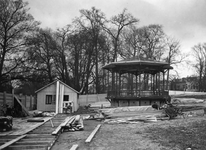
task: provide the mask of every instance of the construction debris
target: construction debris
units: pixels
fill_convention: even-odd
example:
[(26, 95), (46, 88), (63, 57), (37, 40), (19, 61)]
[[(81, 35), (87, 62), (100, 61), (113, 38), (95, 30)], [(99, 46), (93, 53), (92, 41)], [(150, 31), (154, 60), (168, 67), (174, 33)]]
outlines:
[(179, 115), (180, 115), (184, 116), (181, 108), (177, 108), (179, 107), (172, 105), (174, 104), (168, 103), (170, 104), (165, 104), (159, 109), (162, 109), (164, 114), (170, 118), (168, 119), (172, 119), (178, 116)]
[(154, 116), (135, 116), (137, 117), (133, 117), (119, 118), (107, 119), (103, 122), (105, 123), (112, 124), (134, 124), (142, 122), (145, 123), (153, 123), (157, 122), (160, 118), (158, 118)]
[(13, 122), (13, 118), (10, 116), (6, 116), (8, 117), (0, 117), (0, 132), (3, 132), (12, 130)]
[(91, 114), (88, 116), (83, 119), (90, 120), (97, 120), (101, 121), (105, 119), (106, 116), (101, 110), (97, 113)]
[(149, 117), (161, 115), (162, 114), (162, 110), (157, 110), (153, 108), (150, 106), (131, 106), (129, 107), (123, 107), (113, 108), (105, 109), (101, 109), (103, 116), (104, 114), (105, 119), (121, 118), (132, 117), (144, 117), (145, 119), (145, 116), (149, 116)]
[(58, 134), (61, 130), (63, 132), (64, 131), (64, 127), (68, 125), (66, 124), (70, 124), (72, 122), (74, 122), (72, 121), (76, 118), (73, 116), (69, 116), (71, 117), (67, 117), (56, 129), (52, 132), (52, 135), (58, 135)]
[(57, 113), (53, 112), (49, 112), (37, 111), (33, 111), (33, 112), (32, 116), (35, 117), (52, 117)]
[(84, 130), (83, 120), (82, 116), (78, 115), (76, 115), (73, 121), (68, 123), (64, 126), (62, 126), (62, 131), (71, 131), (71, 132)]

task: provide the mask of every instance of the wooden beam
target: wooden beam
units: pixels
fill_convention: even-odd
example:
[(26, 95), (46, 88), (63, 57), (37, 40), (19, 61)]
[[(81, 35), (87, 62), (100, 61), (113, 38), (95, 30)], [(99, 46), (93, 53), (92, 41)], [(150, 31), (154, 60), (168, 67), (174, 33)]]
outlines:
[(16, 100), (21, 106), (24, 113), (28, 116), (30, 115), (28, 111), (25, 106), (24, 106), (18, 98), (18, 97), (14, 95), (14, 96)]
[(92, 132), (89, 136), (85, 141), (87, 143), (91, 142), (91, 141), (101, 126), (101, 124), (97, 125), (97, 126)]
[(53, 129), (54, 125), (52, 121), (52, 119), (50, 119), (50, 122)]
[(77, 146), (79, 145), (75, 144), (69, 149), (71, 150), (75, 150), (79, 147)]
[(8, 142), (7, 142), (4, 144), (0, 146), (0, 150), (1, 150), (9, 146), (23, 138), (27, 136), (25, 135), (21, 135), (23, 136), (20, 136)]
[(67, 117), (56, 129), (52, 132), (52, 135), (57, 135), (63, 126), (66, 126), (67, 123), (71, 123), (75, 118), (75, 116), (69, 116), (71, 117)]
[(55, 112), (56, 114), (60, 112), (58, 112), (59, 104), (59, 81), (57, 79), (56, 86), (56, 111)]

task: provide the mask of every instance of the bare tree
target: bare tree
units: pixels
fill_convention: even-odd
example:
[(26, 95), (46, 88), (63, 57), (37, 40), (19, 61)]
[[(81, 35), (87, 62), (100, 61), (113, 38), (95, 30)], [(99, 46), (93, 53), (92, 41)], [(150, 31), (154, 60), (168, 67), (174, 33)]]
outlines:
[(54, 36), (55, 36), (55, 40), (57, 44), (57, 49), (56, 49), (54, 58), (57, 72), (59, 73), (61, 78), (63, 82), (67, 83), (68, 85), (70, 84), (69, 77), (69, 69), (67, 60), (69, 56), (68, 57), (69, 53), (68, 38), (71, 32), (70, 25), (67, 26), (63, 28), (59, 29), (58, 29)]
[(100, 92), (99, 77), (99, 36), (100, 38), (102, 28), (102, 24), (104, 24), (105, 18), (104, 14), (99, 10), (94, 7), (93, 6), (91, 10), (80, 10), (81, 16), (78, 20), (75, 20), (80, 24), (82, 28), (87, 29), (85, 30), (90, 31), (92, 43), (91, 47), (95, 57), (94, 62), (95, 60), (95, 77), (96, 93), (98, 93)]
[(113, 45), (112, 55), (112, 62), (117, 61), (117, 59), (119, 51), (120, 41), (120, 37), (122, 33), (124, 28), (130, 25), (137, 23), (139, 20), (135, 18), (129, 13), (128, 14), (126, 9), (124, 9), (121, 13), (117, 15), (112, 17), (108, 22), (112, 26), (108, 27), (104, 25), (103, 26), (104, 30), (111, 36), (111, 40)]
[(44, 29), (46, 30), (39, 29), (36, 33), (30, 36), (27, 40), (27, 50), (28, 64), (30, 64), (31, 70), (37, 71), (42, 74), (46, 74), (49, 80), (49, 82), (52, 82), (54, 79), (56, 75), (55, 76), (54, 61), (55, 52), (57, 48), (57, 46), (56, 42), (52, 36), (52, 31), (49, 29)]
[(124, 43), (121, 50), (120, 54), (122, 58), (127, 59), (134, 58), (139, 59), (143, 59), (144, 55), (144, 51), (143, 50), (144, 46), (141, 39), (141, 34), (139, 33), (140, 31), (136, 26), (131, 25), (128, 29), (124, 30), (123, 35), (122, 33), (123, 43)]
[(197, 62), (193, 65), (194, 67), (197, 71), (199, 78), (199, 90), (200, 92), (203, 88), (203, 78), (205, 74), (206, 64), (206, 43), (202, 44), (198, 44), (193, 47), (192, 46), (193, 54), (193, 55), (196, 61)]
[[(187, 56), (185, 54), (181, 53), (180, 49), (180, 45), (179, 41), (176, 40), (176, 39), (168, 37), (166, 37), (165, 40), (165, 45), (164, 49), (165, 49), (164, 55), (165, 57), (163, 59), (164, 61), (169, 63), (171, 65), (177, 65), (183, 62)], [(168, 87), (169, 79), (169, 71), (168, 69), (167, 76), (167, 80), (166, 84), (167, 83), (166, 87)]]
[(150, 26), (145, 26), (138, 29), (139, 45), (139, 50), (143, 52), (143, 56), (145, 59), (154, 60), (160, 60), (164, 52), (164, 40), (165, 34), (163, 30), (161, 25), (148, 25)]
[(17, 69), (21, 69), (19, 67), (23, 62), (24, 64), (25, 60), (23, 56), (25, 48), (25, 36), (27, 36), (38, 24), (38, 23), (34, 21), (33, 17), (29, 14), (28, 15), (27, 3), (26, 3), (21, 0), (0, 0), (0, 85), (7, 81), (9, 76), (12, 74), (16, 76), (18, 73), (17, 74)]

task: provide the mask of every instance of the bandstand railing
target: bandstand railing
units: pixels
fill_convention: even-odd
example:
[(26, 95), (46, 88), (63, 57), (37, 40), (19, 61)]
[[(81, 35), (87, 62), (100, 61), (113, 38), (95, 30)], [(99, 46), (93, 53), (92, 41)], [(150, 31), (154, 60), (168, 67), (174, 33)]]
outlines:
[(107, 96), (110, 97), (116, 97), (114, 98), (123, 97), (145, 97), (160, 96), (165, 96), (169, 94), (169, 92), (167, 91), (144, 91), (128, 90), (121, 90), (119, 91), (108, 91)]

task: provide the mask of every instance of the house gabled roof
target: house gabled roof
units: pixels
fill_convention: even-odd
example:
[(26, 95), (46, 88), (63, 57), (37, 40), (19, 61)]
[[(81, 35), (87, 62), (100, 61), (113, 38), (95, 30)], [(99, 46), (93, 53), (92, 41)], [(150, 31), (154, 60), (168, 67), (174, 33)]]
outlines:
[(76, 93), (80, 94), (79, 93), (79, 92), (74, 89), (63, 82), (57, 79), (57, 80), (54, 81), (48, 84), (34, 92), (37, 93), (46, 88), (58, 81), (62, 84)]

